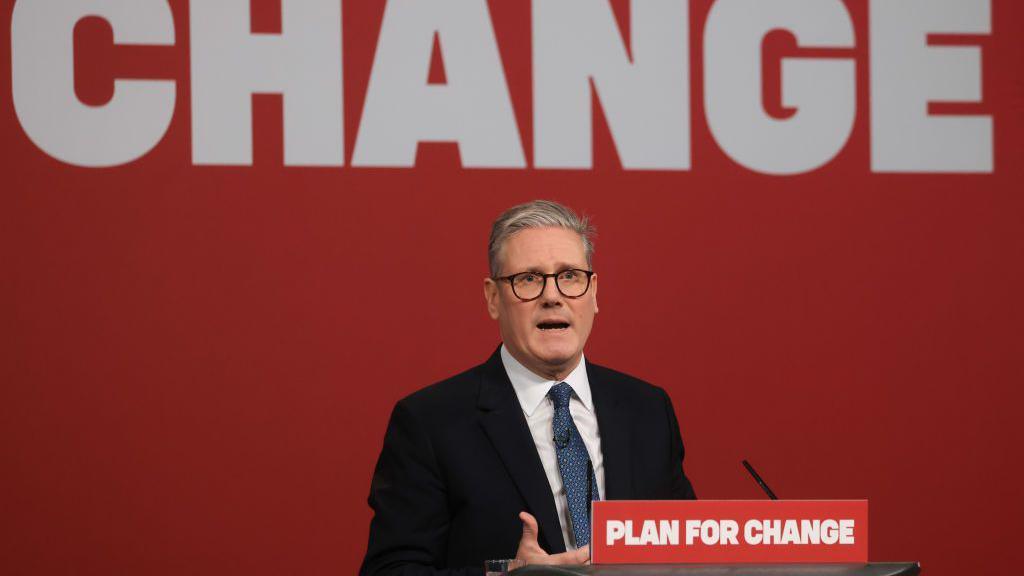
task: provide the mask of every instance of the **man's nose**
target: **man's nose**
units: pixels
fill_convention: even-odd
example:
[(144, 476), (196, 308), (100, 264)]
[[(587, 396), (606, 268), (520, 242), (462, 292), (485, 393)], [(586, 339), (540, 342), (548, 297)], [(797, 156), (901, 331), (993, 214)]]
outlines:
[(542, 304), (546, 306), (555, 305), (560, 305), (562, 301), (562, 295), (558, 290), (555, 278), (547, 278), (540, 299)]

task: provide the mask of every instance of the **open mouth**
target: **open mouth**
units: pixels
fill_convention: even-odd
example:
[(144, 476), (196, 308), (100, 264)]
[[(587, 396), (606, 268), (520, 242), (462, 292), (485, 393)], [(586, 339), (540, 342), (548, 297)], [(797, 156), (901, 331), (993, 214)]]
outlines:
[(568, 329), (570, 323), (559, 321), (548, 321), (544, 322), (537, 323), (537, 328), (543, 331), (547, 331), (562, 330)]

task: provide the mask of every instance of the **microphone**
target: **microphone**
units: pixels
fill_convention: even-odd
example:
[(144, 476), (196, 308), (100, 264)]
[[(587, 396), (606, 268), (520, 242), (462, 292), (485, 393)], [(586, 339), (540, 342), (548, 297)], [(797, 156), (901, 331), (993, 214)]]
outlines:
[(771, 500), (777, 500), (778, 498), (754, 469), (746, 459), (742, 460), (742, 464)]
[(563, 430), (558, 432), (553, 436), (553, 440), (558, 450), (562, 450), (568, 446), (570, 433), (567, 427)]

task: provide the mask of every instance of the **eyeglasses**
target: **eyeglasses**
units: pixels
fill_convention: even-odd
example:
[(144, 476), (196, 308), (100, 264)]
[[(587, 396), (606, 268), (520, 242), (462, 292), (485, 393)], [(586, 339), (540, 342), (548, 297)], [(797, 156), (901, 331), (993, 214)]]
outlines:
[(522, 301), (531, 301), (540, 297), (544, 292), (548, 278), (554, 278), (556, 287), (560, 294), (568, 298), (579, 298), (587, 292), (594, 272), (589, 270), (575, 269), (567, 269), (556, 273), (546, 274), (535, 272), (523, 272), (507, 276), (494, 278), (494, 280), (509, 282), (514, 295)]

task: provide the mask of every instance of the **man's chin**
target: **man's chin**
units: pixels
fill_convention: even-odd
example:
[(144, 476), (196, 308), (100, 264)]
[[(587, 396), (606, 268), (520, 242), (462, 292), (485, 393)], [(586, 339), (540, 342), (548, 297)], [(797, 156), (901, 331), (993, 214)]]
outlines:
[(578, 362), (579, 356), (579, 351), (574, 349), (569, 350), (546, 350), (534, 356), (550, 369), (555, 370), (568, 368), (569, 369), (575, 368), (575, 362)]

